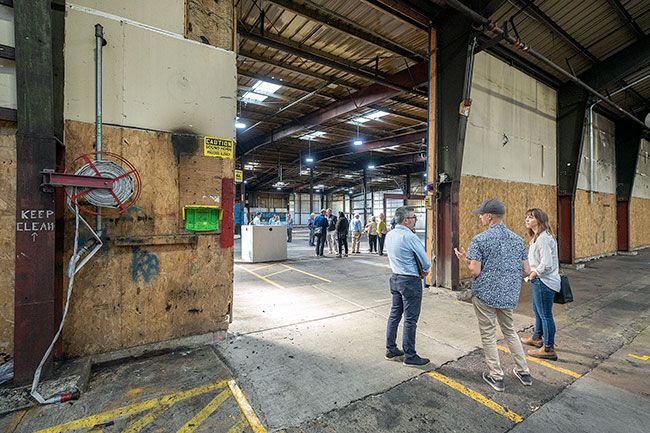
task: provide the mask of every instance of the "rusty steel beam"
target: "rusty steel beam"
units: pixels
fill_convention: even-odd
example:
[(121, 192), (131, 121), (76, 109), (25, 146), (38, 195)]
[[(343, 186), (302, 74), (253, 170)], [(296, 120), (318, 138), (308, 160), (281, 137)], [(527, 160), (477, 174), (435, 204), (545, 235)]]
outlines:
[[(379, 84), (373, 84), (353, 94), (346, 98), (328, 105), (316, 111), (306, 115), (294, 121), (263, 136), (238, 143), (237, 150), (237, 157), (243, 156), (258, 148), (296, 133), (306, 128), (311, 128), (330, 120), (363, 107), (370, 105), (397, 95), (401, 91)], [(421, 84), (427, 82), (428, 62), (423, 62), (390, 76), (391, 81), (399, 83), (414, 83)]]

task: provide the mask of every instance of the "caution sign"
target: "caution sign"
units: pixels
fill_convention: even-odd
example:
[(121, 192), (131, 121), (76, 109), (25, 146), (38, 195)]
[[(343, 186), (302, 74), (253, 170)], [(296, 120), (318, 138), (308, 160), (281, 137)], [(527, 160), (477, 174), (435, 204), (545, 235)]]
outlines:
[(235, 169), (235, 182), (237, 183), (241, 183), (243, 180), (243, 174), (242, 170)]
[(233, 159), (234, 153), (234, 140), (232, 140), (221, 138), (206, 136), (204, 138), (204, 156), (213, 157), (217, 157), (225, 159)]

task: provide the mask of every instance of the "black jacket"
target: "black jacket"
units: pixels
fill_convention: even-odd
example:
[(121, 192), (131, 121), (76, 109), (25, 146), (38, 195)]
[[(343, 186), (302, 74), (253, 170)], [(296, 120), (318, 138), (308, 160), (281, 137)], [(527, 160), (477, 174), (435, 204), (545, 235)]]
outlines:
[(337, 218), (335, 215), (331, 215), (331, 216), (327, 218), (328, 222), (328, 226), (327, 231), (330, 232), (336, 230), (337, 224)]
[(339, 218), (336, 224), (336, 229), (338, 237), (346, 237), (349, 229), (349, 222), (347, 218), (346, 217), (343, 217)]

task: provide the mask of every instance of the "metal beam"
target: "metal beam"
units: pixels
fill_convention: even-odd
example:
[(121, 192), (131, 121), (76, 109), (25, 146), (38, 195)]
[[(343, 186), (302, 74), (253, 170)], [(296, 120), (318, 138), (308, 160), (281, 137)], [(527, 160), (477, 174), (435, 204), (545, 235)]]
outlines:
[(609, 3), (625, 23), (637, 37), (637, 39), (642, 39), (645, 35), (644, 31), (640, 27), (619, 0), (608, 0)]
[(349, 74), (361, 78), (404, 92), (411, 92), (417, 94), (423, 93), (416, 89), (416, 83), (410, 86), (406, 83), (397, 83), (389, 79), (389, 77), (383, 74), (378, 74), (359, 64), (301, 44), (292, 40), (270, 33), (261, 34), (255, 31), (249, 31), (238, 25), (237, 33), (244, 38), (287, 53), (294, 55)]
[(417, 142), (421, 142), (425, 140), (427, 135), (425, 130), (411, 133), (403, 134), (371, 141), (359, 146), (355, 146), (351, 144), (342, 146), (337, 148), (329, 149), (314, 153), (313, 157), (316, 163), (336, 158), (347, 155), (363, 153), (373, 150), (381, 149), (403, 144)]
[(398, 0), (363, 0), (363, 2), (368, 4), (383, 12), (387, 13), (404, 22), (422, 30), (427, 31), (431, 23), (430, 18), (419, 12), (414, 10)]
[[(260, 147), (296, 133), (306, 128), (311, 128), (330, 120), (361, 108), (395, 96), (399, 91), (380, 84), (373, 84), (353, 94), (346, 98), (328, 105), (314, 112), (308, 114), (292, 122), (261, 137), (255, 138), (238, 143), (237, 150), (237, 158), (245, 155)], [(390, 79), (396, 82), (410, 82), (421, 83), (426, 81), (428, 64), (424, 62), (392, 75)]]
[(424, 60), (424, 56), (416, 51), (402, 46), (394, 42), (382, 35), (372, 31), (361, 28), (353, 21), (332, 11), (326, 9), (307, 0), (295, 1), (297, 0), (269, 0), (285, 9), (286, 9), (354, 37), (362, 41), (369, 43), (403, 57), (405, 57), (417, 62)]
[(543, 23), (546, 27), (550, 29), (562, 39), (590, 61), (595, 64), (600, 60), (595, 56), (585, 47), (581, 44), (538, 7), (534, 3), (532, 0), (512, 0), (523, 10), (525, 10), (532, 16)]
[[(54, 137), (54, 90), (51, 3), (38, 1), (34, 2), (20, 1), (14, 5), (16, 54), (17, 123), (16, 142), (16, 198), (14, 344), (14, 374), (16, 383), (24, 383), (31, 380), (54, 335), (55, 317), (55, 262), (55, 194), (42, 191), (40, 187), (40, 171), (45, 168), (56, 168), (56, 143)], [(50, 356), (43, 369), (43, 375), (47, 375), (52, 365)]]

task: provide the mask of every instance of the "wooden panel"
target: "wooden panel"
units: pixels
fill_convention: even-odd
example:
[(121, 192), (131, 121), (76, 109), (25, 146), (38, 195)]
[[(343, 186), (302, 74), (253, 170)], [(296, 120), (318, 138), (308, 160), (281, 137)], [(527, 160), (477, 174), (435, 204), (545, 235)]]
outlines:
[(589, 204), (589, 191), (578, 189), (575, 197), (574, 218), (575, 260), (596, 257), (613, 253), (617, 251), (617, 240), (616, 195), (606, 193), (594, 193), (593, 203)]
[(629, 201), (617, 201), (617, 249), (620, 251), (629, 251)]
[[(104, 352), (191, 335), (226, 329), (233, 282), (233, 248), (221, 248), (218, 234), (199, 235), (196, 244), (164, 244), (120, 246), (109, 242), (77, 276), (69, 318), (64, 333), (64, 350), (67, 355), (78, 356)], [(141, 199), (125, 215), (105, 219), (105, 234), (110, 238), (136, 236), (140, 239), (151, 235), (152, 239), (182, 234), (181, 225), (178, 159), (171, 143), (171, 134), (151, 131), (104, 126), (104, 149), (121, 155), (132, 162), (140, 172), (143, 184)], [(68, 160), (92, 149), (94, 125), (66, 121), (66, 139)], [(205, 187), (205, 182), (221, 184), (221, 176), (232, 178), (232, 161), (212, 164), (209, 179), (193, 177), (195, 191), (188, 189), (183, 194), (194, 196)], [(67, 211), (66, 260), (70, 257), (72, 234), (71, 213)], [(214, 159), (196, 155), (181, 155), (189, 160)], [(223, 174), (217, 170), (229, 170)]]
[(630, 226), (630, 249), (637, 249), (646, 247), (650, 247), (650, 199), (632, 197), (630, 204), (630, 212), (629, 216)]
[(8, 360), (13, 354), (14, 287), (15, 255), (16, 189), (16, 132), (15, 125), (0, 121), (0, 270), (0, 317), (0, 365)]
[[(505, 224), (513, 231), (524, 238), (527, 246), (529, 239), (524, 225), (525, 211), (530, 208), (535, 207), (540, 208), (548, 213), (551, 226), (555, 234), (556, 228), (556, 187), (552, 186), (514, 182), (471, 176), (463, 176), (461, 180), (460, 207), (460, 243), (463, 248), (467, 248), (473, 236), (486, 229), (480, 223), (479, 218), (471, 213), (485, 199), (494, 198), (504, 202), (506, 209)], [(462, 267), (460, 277), (464, 279), (469, 278), (470, 274), (466, 267)]]

